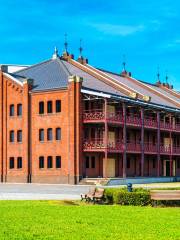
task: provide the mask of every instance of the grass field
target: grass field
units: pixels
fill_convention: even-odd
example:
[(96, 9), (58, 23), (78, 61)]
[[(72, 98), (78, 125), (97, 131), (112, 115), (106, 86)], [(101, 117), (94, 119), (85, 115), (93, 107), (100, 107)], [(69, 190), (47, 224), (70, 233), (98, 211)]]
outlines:
[(0, 239), (7, 240), (45, 239), (60, 240), (58, 239), (77, 240), (93, 240), (110, 239), (117, 240), (122, 239), (130, 240), (152, 239), (154, 240), (159, 239), (169, 240), (173, 239), (178, 240), (180, 239), (180, 208), (164, 208), (117, 206), (88, 205), (75, 203), (73, 204), (66, 202), (65, 203), (56, 201), (0, 201)]

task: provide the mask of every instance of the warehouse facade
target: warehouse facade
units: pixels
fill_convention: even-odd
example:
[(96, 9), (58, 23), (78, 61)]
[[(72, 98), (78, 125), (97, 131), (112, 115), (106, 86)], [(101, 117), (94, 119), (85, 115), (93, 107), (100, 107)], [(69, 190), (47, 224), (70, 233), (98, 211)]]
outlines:
[(93, 67), (81, 56), (76, 60), (66, 50), (61, 57), (55, 52), (52, 58), (44, 62), (23, 68), (17, 71), (9, 72), (7, 65), (1, 65), (0, 79), (0, 169), (2, 182), (68, 183), (73, 184), (77, 183), (84, 178), (110, 178), (180, 176), (180, 94), (168, 84), (161, 83), (159, 79), (155, 84), (151, 84), (137, 80), (124, 68), (121, 73), (117, 74)]

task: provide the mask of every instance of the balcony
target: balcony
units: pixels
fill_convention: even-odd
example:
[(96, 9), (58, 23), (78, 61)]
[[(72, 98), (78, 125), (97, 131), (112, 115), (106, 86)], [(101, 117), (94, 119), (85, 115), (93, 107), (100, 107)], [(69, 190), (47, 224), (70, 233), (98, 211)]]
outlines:
[(145, 143), (144, 146), (144, 152), (147, 153), (152, 154), (156, 154), (158, 151), (157, 144), (149, 143)]
[(105, 145), (105, 141), (102, 139), (93, 139), (89, 140), (84, 140), (83, 146), (83, 150), (86, 151), (91, 151), (95, 152), (93, 151), (100, 152), (105, 151), (106, 147)]
[[(103, 109), (92, 109), (90, 110), (85, 110), (83, 114), (83, 122), (86, 123), (101, 123), (105, 122), (105, 120), (109, 123), (122, 125), (124, 122), (122, 112), (118, 112), (112, 113), (114, 112), (108, 112), (106, 117)], [(126, 120), (126, 122), (127, 126), (140, 127), (141, 127), (142, 123), (141, 118), (139, 115), (127, 115)], [(174, 124), (162, 121), (160, 121), (160, 129), (162, 130), (171, 131), (180, 132), (180, 123), (178, 123)], [(153, 118), (144, 116), (144, 127), (146, 128), (150, 128), (157, 129), (158, 125), (157, 120)]]
[(176, 146), (172, 148), (172, 151), (173, 155), (180, 155), (180, 146)]
[(167, 146), (161, 145), (160, 148), (160, 153), (163, 154), (169, 154), (167, 155), (171, 154), (171, 149), (170, 145), (165, 145)]
[(157, 128), (158, 127), (157, 120), (156, 120), (152, 118), (144, 118), (144, 126), (147, 128)]
[(92, 109), (90, 110), (85, 110), (83, 114), (83, 121), (86, 122), (103, 122), (105, 119), (105, 114), (102, 109)]
[(141, 120), (140, 116), (134, 115), (129, 115), (131, 116), (127, 116), (126, 119), (126, 123), (127, 125), (136, 126), (141, 126)]

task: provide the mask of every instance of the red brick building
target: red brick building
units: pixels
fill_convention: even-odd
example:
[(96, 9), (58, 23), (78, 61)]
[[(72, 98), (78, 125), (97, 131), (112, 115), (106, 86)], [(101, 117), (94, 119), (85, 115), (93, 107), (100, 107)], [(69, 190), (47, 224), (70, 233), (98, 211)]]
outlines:
[(125, 70), (120, 74), (118, 74), (95, 68), (88, 64), (86, 59), (80, 57), (76, 62), (72, 56), (66, 52), (60, 58), (56, 51), (52, 59), (10, 73), (7, 66), (1, 64), (0, 75), (0, 172), (2, 182), (32, 182), (55, 183), (78, 183), (81, 179), (86, 177), (90, 178), (141, 177), (180, 176), (180, 93), (174, 90), (167, 83), (163, 84), (159, 81), (155, 84), (146, 83), (133, 78), (130, 73)]

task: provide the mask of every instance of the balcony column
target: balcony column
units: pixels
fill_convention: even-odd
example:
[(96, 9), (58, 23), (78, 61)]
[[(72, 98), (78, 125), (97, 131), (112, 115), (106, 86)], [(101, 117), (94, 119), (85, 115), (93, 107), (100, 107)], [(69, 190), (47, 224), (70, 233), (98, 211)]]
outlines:
[(107, 169), (108, 153), (108, 148), (107, 150), (108, 144), (108, 131), (107, 116), (107, 99), (105, 99), (105, 104), (104, 102), (105, 106), (105, 109), (104, 107), (105, 111), (105, 133), (104, 137), (105, 145), (105, 156), (103, 160), (103, 177), (106, 178), (107, 176)]
[[(173, 176), (173, 158), (172, 160), (173, 149), (172, 134), (172, 129), (170, 129), (169, 138), (170, 136), (170, 176)], [(170, 126), (172, 126), (172, 117), (170, 113)]]
[(159, 178), (160, 174), (160, 113), (158, 110), (157, 115), (157, 175)]
[(141, 108), (141, 175), (143, 178), (144, 174), (144, 110), (145, 109)]
[(127, 162), (127, 157), (126, 153), (127, 145), (127, 135), (126, 120), (126, 105), (127, 104), (123, 103), (123, 178), (126, 178), (126, 174)]

